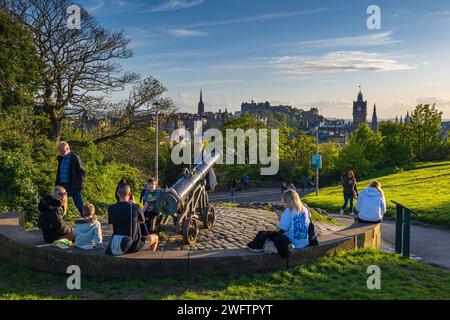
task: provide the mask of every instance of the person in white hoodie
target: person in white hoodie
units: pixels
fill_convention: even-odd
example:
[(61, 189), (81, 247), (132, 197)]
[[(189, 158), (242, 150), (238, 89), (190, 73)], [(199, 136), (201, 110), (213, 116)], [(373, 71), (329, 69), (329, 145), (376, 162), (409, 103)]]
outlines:
[(76, 236), (75, 241), (75, 246), (84, 250), (101, 249), (103, 248), (103, 244), (102, 231), (100, 222), (96, 218), (95, 211), (95, 207), (91, 204), (87, 204), (83, 207), (82, 214), (83, 218), (75, 220), (75, 232)]
[(375, 181), (370, 184), (368, 188), (359, 193), (359, 199), (358, 197), (356, 208), (358, 212), (358, 221), (362, 222), (371, 223), (380, 223), (383, 219), (383, 217), (386, 212), (386, 202), (383, 190), (382, 191), (381, 184), (377, 181)]

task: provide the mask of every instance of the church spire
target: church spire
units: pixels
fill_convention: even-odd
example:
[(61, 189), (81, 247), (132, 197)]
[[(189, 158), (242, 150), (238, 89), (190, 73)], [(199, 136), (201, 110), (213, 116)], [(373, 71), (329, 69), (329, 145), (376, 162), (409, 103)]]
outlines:
[(372, 120), (371, 127), (373, 131), (378, 131), (378, 119), (377, 115), (376, 104), (374, 104)]
[(198, 114), (200, 115), (205, 113), (205, 108), (202, 95), (202, 89), (200, 92), (200, 100), (198, 106)]

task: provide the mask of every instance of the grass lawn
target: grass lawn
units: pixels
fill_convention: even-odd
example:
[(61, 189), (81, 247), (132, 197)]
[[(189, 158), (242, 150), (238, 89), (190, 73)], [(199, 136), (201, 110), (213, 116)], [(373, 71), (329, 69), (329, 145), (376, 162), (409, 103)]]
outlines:
[[(0, 299), (203, 299), (404, 299), (450, 299), (450, 272), (410, 260), (403, 259), (396, 255), (368, 250), (340, 252), (312, 263), (276, 273), (253, 274), (225, 277), (208, 276), (202, 279), (180, 281), (173, 279), (122, 280), (82, 279), (82, 291), (67, 291), (65, 277), (34, 272), (28, 269), (0, 260)], [(366, 272), (369, 265), (378, 265), (381, 270), (381, 290), (368, 290), (366, 284), (368, 276)]]
[[(367, 187), (372, 180), (378, 180), (381, 182), (386, 198), (388, 209), (388, 216), (394, 216), (395, 212), (395, 207), (391, 200), (397, 201), (417, 213), (417, 216), (411, 216), (414, 220), (442, 226), (446, 228), (450, 228), (450, 161), (445, 162), (429, 163), (423, 163), (412, 166), (396, 169), (394, 173), (392, 169), (386, 169), (380, 172), (378, 176), (368, 180), (358, 182), (358, 189), (361, 190)], [(332, 213), (337, 213), (343, 202), (342, 187), (338, 186), (321, 190), (319, 196), (311, 194), (302, 198), (309, 206), (322, 208)]]

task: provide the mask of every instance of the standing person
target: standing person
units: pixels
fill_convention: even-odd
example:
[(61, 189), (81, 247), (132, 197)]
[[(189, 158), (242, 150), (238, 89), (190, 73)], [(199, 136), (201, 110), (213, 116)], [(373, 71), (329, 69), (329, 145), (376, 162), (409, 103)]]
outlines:
[(83, 206), (82, 192), (84, 185), (84, 179), (86, 171), (80, 158), (76, 153), (72, 152), (68, 143), (63, 141), (58, 144), (58, 149), (60, 154), (58, 157), (58, 167), (55, 185), (64, 187), (68, 194), (68, 196), (72, 198), (80, 214), (82, 214)]
[(291, 183), (288, 188), (288, 189), (296, 191), (296, 186), (292, 183)]
[(380, 223), (383, 219), (383, 217), (386, 212), (386, 202), (383, 190), (382, 191), (381, 184), (377, 181), (373, 181), (368, 188), (363, 190), (359, 195), (356, 206), (356, 208), (358, 211), (358, 221), (365, 223)]
[(283, 233), (289, 240), (292, 245), (297, 249), (307, 247), (309, 244), (308, 233), (310, 221), (310, 215), (308, 209), (302, 204), (299, 194), (294, 190), (290, 189), (283, 193), (282, 198), (285, 208), (286, 208), (280, 219), (279, 227)]
[(74, 230), (72, 226), (64, 222), (64, 217), (67, 212), (67, 204), (68, 200), (66, 191), (62, 186), (57, 186), (54, 190), (53, 195), (43, 198), (40, 202), (38, 206), (40, 213), (38, 224), (38, 226), (42, 231), (45, 243), (51, 244), (57, 240), (66, 239), (73, 241), (75, 238)]
[(288, 187), (286, 182), (283, 182), (283, 184), (281, 188), (281, 193), (283, 193), (288, 190)]
[[(117, 204), (111, 205), (108, 209), (108, 222), (113, 226), (113, 232), (112, 239), (107, 248), (106, 254), (113, 255), (117, 255), (141, 251), (145, 245), (146, 239), (142, 235), (141, 229), (140, 225), (145, 223), (145, 219), (140, 205), (133, 202), (132, 199), (132, 192), (130, 184), (123, 179), (119, 184), (117, 188), (116, 196), (119, 200)], [(151, 251), (156, 251), (158, 244), (159, 237), (155, 233), (148, 236), (150, 248)], [(129, 242), (123, 243), (124, 236)]]
[(250, 179), (248, 175), (244, 175), (243, 179), (242, 177), (243, 189), (244, 191), (248, 191), (249, 181)]
[(236, 179), (233, 179), (231, 184), (230, 185), (230, 202), (232, 203), (236, 203), (236, 199), (235, 195), (237, 187), (237, 183)]
[(355, 198), (356, 200), (358, 196), (358, 192), (356, 180), (354, 173), (351, 169), (347, 174), (347, 176), (342, 178), (342, 182), (344, 199), (344, 204), (341, 208), (340, 211), (340, 215), (343, 215), (345, 210), (346, 209), (349, 202), (350, 202), (350, 215), (354, 216), (353, 209), (353, 202)]

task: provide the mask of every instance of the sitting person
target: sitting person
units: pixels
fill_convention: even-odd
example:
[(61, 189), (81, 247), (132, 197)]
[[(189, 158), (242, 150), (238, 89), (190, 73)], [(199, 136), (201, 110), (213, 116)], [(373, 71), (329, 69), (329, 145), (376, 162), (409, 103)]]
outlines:
[(357, 220), (364, 223), (380, 223), (383, 219), (383, 217), (386, 212), (386, 203), (384, 193), (382, 190), (381, 185), (378, 181), (373, 181), (369, 186), (369, 188), (365, 189), (361, 192), (360, 192), (356, 207), (359, 213), (358, 212)]
[(95, 213), (95, 207), (91, 204), (85, 204), (82, 210), (82, 218), (75, 221), (75, 232), (76, 236), (75, 241), (75, 246), (84, 250), (101, 249), (103, 248), (103, 240), (101, 226), (100, 222), (97, 219)]
[(38, 224), (38, 227), (42, 230), (44, 239), (46, 243), (51, 244), (57, 240), (66, 239), (73, 241), (75, 236), (73, 227), (63, 221), (64, 216), (66, 215), (68, 206), (68, 199), (66, 190), (60, 186), (55, 187), (53, 195), (43, 198), (40, 202), (38, 206), (40, 213)]
[[(113, 230), (112, 239), (107, 248), (106, 253), (110, 255), (114, 254), (117, 255), (112, 248), (112, 246), (116, 235), (119, 240), (122, 237), (129, 237), (130, 243), (126, 248), (121, 248), (123, 253), (139, 252), (144, 247), (146, 240), (142, 235), (141, 229), (140, 225), (145, 223), (145, 219), (140, 205), (136, 204), (132, 202), (132, 193), (130, 184), (123, 180), (117, 187), (116, 197), (118, 198), (118, 203), (110, 206), (108, 209), (108, 220), (109, 224), (112, 224)], [(155, 233), (148, 236), (151, 251), (156, 251), (158, 243), (158, 237)]]
[(163, 189), (159, 188), (158, 183), (158, 181), (154, 178), (152, 178), (147, 181), (146, 187), (142, 190), (140, 198), (140, 202), (144, 204), (144, 212), (146, 212), (149, 207), (153, 205), (160, 195), (165, 192)]
[(302, 203), (299, 195), (295, 190), (289, 189), (283, 193), (282, 197), (285, 208), (286, 208), (280, 219), (279, 227), (284, 234), (289, 240), (293, 247), (297, 249), (309, 246), (308, 233), (310, 222), (310, 214), (308, 209)]

